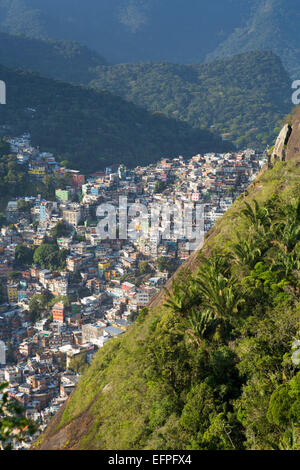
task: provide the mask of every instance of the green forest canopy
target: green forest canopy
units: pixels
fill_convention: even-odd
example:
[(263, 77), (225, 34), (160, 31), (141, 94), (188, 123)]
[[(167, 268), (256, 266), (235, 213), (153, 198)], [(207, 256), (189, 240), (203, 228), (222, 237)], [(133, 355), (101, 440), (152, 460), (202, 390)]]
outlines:
[(151, 163), (165, 156), (176, 156), (181, 155), (189, 156), (208, 151), (227, 151), (234, 148), (230, 142), (223, 142), (220, 137), (213, 134), (206, 130), (192, 128), (186, 123), (181, 123), (167, 117), (161, 113), (151, 113), (107, 92), (93, 90), (41, 77), (35, 73), (11, 70), (0, 65), (0, 77), (7, 83), (7, 104), (0, 107), (0, 124), (10, 126), (10, 134), (15, 136), (27, 130), (31, 133), (33, 145), (40, 146), (41, 150), (53, 152), (61, 161), (68, 160), (75, 169), (80, 169), (87, 173), (94, 170), (102, 169), (112, 164), (123, 163), (129, 167)]
[(89, 84), (95, 88), (108, 90), (153, 112), (162, 112), (168, 116), (188, 123), (195, 128), (208, 128), (232, 141), (240, 148), (251, 146), (263, 148), (272, 142), (278, 133), (278, 124), (289, 111), (292, 105), (291, 98), (291, 81), (279, 58), (269, 51), (251, 52), (237, 55), (232, 58), (205, 64), (182, 65), (167, 63), (153, 63), (123, 64), (97, 67), (95, 71), (96, 78)]

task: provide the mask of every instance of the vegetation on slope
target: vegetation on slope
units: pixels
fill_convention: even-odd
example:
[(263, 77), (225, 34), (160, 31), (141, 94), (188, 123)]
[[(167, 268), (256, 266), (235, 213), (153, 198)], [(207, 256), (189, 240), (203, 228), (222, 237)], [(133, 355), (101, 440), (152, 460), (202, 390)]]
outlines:
[[(17, 162), (16, 156), (10, 153), (10, 147), (8, 143), (0, 139), (0, 210), (4, 210), (6, 208), (6, 204), (9, 199), (14, 197), (32, 193), (32, 185), (29, 184), (28, 176), (22, 168)], [(37, 187), (34, 190), (44, 189), (44, 185), (42, 184)], [(0, 228), (4, 220), (0, 212)]]
[(205, 130), (192, 129), (188, 124), (169, 119), (160, 113), (153, 114), (106, 92), (100, 92), (41, 77), (34, 73), (16, 71), (0, 66), (0, 76), (7, 84), (7, 104), (0, 107), (0, 125), (11, 125), (10, 135), (17, 135), (25, 131), (30, 131), (33, 144), (43, 150), (55, 153), (60, 159), (69, 161), (73, 166), (86, 172), (114, 164), (121, 163), (131, 167), (152, 162), (162, 157), (182, 154), (188, 156), (207, 151), (226, 151), (233, 148), (232, 144), (224, 142), (218, 137)]
[(24, 415), (24, 410), (16, 401), (9, 398), (7, 391), (9, 384), (5, 383), (0, 385), (0, 414), (1, 418), (0, 425), (0, 450), (12, 450), (14, 447), (14, 443), (20, 443), (25, 441), (28, 437), (33, 435), (36, 431), (37, 427), (34, 423), (29, 421)]
[(110, 340), (97, 355), (64, 409), (38, 443), (43, 448), (122, 449), (300, 449), (300, 373), (296, 362), (292, 360), (292, 345), (299, 333), (300, 293), (299, 289), (300, 253), (300, 168), (298, 162), (278, 162), (273, 169), (261, 175), (254, 183), (248, 195), (242, 195), (222, 219), (218, 221), (208, 242), (198, 256), (198, 267), (191, 273), (183, 271), (177, 276), (164, 304), (150, 311), (142, 310), (135, 325), (120, 339)]
[(21, 35), (15, 36), (0, 32), (0, 64), (12, 68), (16, 68), (31, 71), (36, 71), (47, 77), (75, 83), (81, 83), (85, 84), (92, 80), (93, 74), (89, 70), (100, 65), (107, 65), (107, 61), (97, 53), (90, 50), (86, 47), (72, 41), (41, 40), (27, 37)]
[(270, 52), (252, 52), (236, 56), (232, 59), (219, 61), (204, 65), (196, 64), (188, 66), (168, 63), (144, 63), (109, 66), (101, 56), (74, 42), (33, 39), (22, 36), (14, 36), (0, 32), (0, 65), (38, 72), (47, 77), (80, 84), (90, 84), (93, 89), (105, 89), (153, 112), (162, 112), (169, 117), (184, 121), (196, 128), (208, 128), (234, 142), (239, 146), (264, 146), (273, 140), (277, 131), (278, 122), (289, 111), (291, 91), (290, 80), (279, 59)]
[(161, 111), (170, 117), (185, 121), (197, 128), (208, 127), (236, 143), (240, 147), (248, 146), (264, 147), (272, 142), (278, 133), (278, 122), (288, 113), (291, 106), (291, 86), (290, 79), (279, 58), (269, 51), (246, 53), (208, 64), (179, 65), (168, 63), (150, 63), (126, 64), (98, 67), (95, 71), (96, 79), (90, 82), (93, 88), (106, 89), (152, 111)]
[[(0, 138), (0, 211), (3, 211), (6, 207), (8, 200), (18, 197), (31, 196), (36, 196), (39, 194), (44, 198), (51, 200), (55, 200), (55, 190), (57, 187), (64, 188), (69, 184), (69, 175), (62, 175), (57, 172), (53, 175), (46, 175), (42, 180), (37, 182), (33, 185), (29, 178), (27, 165), (20, 165), (18, 162), (15, 154), (11, 154), (10, 145), (4, 140)], [(23, 204), (24, 212), (26, 212), (26, 207), (28, 203), (24, 201), (19, 201), (20, 211)], [(5, 223), (5, 219), (0, 212), (0, 228)]]

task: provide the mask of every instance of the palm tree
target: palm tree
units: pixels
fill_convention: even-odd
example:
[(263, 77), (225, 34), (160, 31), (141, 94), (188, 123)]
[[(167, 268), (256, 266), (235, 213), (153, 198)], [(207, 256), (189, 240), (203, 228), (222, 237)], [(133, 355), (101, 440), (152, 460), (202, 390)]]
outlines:
[(295, 280), (293, 274), (300, 271), (300, 260), (298, 256), (295, 252), (289, 252), (288, 247), (283, 243), (277, 242), (273, 242), (278, 248), (275, 259), (273, 256), (271, 259), (271, 269), (276, 272), (282, 277), (292, 282)]
[(236, 282), (233, 278), (227, 278), (217, 269), (214, 263), (207, 261), (202, 267), (195, 278), (195, 282), (198, 288), (198, 291), (201, 297), (201, 305), (206, 308), (214, 312), (217, 318), (229, 319), (232, 314), (237, 312), (238, 307), (243, 301), (240, 293), (234, 286)]
[(254, 206), (252, 207), (249, 203), (245, 202), (246, 209), (243, 209), (241, 212), (250, 222), (252, 226), (256, 229), (262, 226), (260, 225), (265, 226), (271, 223), (268, 210), (266, 207), (262, 208), (261, 208), (256, 200), (254, 200)]
[(231, 248), (230, 256), (235, 264), (246, 267), (253, 268), (258, 261), (262, 254), (261, 250), (257, 247), (255, 242), (253, 241), (242, 240), (239, 236), (239, 240), (237, 244), (236, 242)]
[(187, 328), (186, 332), (198, 346), (199, 346), (204, 339), (208, 339), (214, 332), (218, 323), (214, 316), (212, 312), (208, 310), (204, 311), (198, 310), (192, 310), (192, 312), (185, 323), (186, 328)]
[(164, 306), (174, 312), (182, 316), (186, 316), (189, 311), (200, 302), (199, 294), (195, 288), (195, 284), (191, 281), (185, 289), (182, 285), (176, 285), (176, 283), (173, 283), (172, 293), (165, 288), (164, 289), (168, 297), (164, 304)]
[(297, 244), (300, 240), (300, 222), (294, 219), (295, 218), (291, 218), (277, 224), (275, 232), (275, 242), (280, 243), (286, 247), (287, 252), (292, 252)]
[(299, 428), (295, 427), (296, 426), (292, 423), (290, 427), (286, 429), (286, 430), (282, 438), (280, 439), (279, 444), (272, 442), (270, 443), (273, 450), (287, 450), (285, 451), (292, 450), (300, 450), (299, 441)]
[(179, 291), (173, 294), (166, 289), (165, 290), (169, 296), (169, 298), (165, 301), (164, 306), (169, 309), (178, 314), (183, 315), (185, 314), (188, 308), (188, 305), (186, 293), (183, 291)]

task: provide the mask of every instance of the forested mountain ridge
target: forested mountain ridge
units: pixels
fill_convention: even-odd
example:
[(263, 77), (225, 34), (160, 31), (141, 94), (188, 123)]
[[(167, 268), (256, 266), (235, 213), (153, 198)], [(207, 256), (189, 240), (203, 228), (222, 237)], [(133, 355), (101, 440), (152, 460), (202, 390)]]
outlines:
[(90, 50), (85, 46), (80, 45), (74, 41), (64, 41), (46, 40), (30, 38), (20, 35), (14, 36), (0, 31), (0, 64), (10, 68), (16, 68), (31, 71), (35, 71), (47, 77), (75, 83), (81, 83), (85, 84), (92, 80), (94, 75), (90, 73), (90, 69), (102, 65), (108, 65), (107, 61), (99, 54)]
[(195, 128), (209, 127), (234, 142), (239, 147), (251, 146), (264, 148), (274, 140), (278, 131), (278, 122), (288, 113), (291, 106), (291, 81), (279, 58), (270, 51), (256, 51), (237, 55), (232, 58), (218, 61), (208, 64), (183, 65), (167, 63), (154, 63), (122, 64), (95, 68), (95, 78), (90, 84), (93, 88), (106, 89), (152, 111), (161, 111), (170, 117), (185, 121)]
[(113, 0), (86, 0), (83, 4), (82, 0), (0, 0), (0, 29), (13, 34), (21, 33), (28, 36), (75, 40), (100, 52), (111, 62), (151, 60), (156, 61), (166, 60), (180, 62), (198, 62), (204, 60), (206, 54), (211, 51), (237, 27), (239, 26), (242, 18), (248, 16), (251, 0), (244, 0), (242, 6), (240, 0), (213, 0), (209, 2), (202, 0), (189, 0), (188, 6), (186, 0)]
[(0, 29), (13, 34), (23, 34), (34, 37), (75, 40), (103, 54), (112, 63), (145, 61), (187, 63), (198, 63), (247, 51), (269, 49), (280, 56), (289, 72), (294, 78), (299, 79), (300, 65), (300, 43), (299, 20), (300, 13), (298, 0), (209, 0), (188, 0), (118, 0), (86, 0), (83, 4), (82, 0), (0, 0)]
[(219, 45), (213, 53), (208, 54), (207, 60), (212, 60), (223, 57), (228, 57), (234, 54), (259, 49), (270, 49), (280, 56), (285, 66), (293, 78), (299, 79), (300, 75), (300, 33), (299, 29), (300, 15), (299, 3), (298, 0), (257, 0), (253, 2), (252, 13), (244, 24), (235, 29), (224, 42)]
[[(300, 154), (288, 156), (288, 161), (274, 162), (274, 167), (261, 173), (245, 194), (241, 195), (222, 219), (218, 221), (207, 237), (203, 248), (174, 276), (172, 285), (155, 307), (141, 311), (136, 322), (122, 338), (109, 341), (98, 353), (74, 392), (35, 444), (36, 449), (103, 449), (118, 450), (141, 449), (164, 450), (300, 450), (300, 382), (299, 361), (293, 361), (293, 345), (299, 334), (300, 293), (299, 288), (300, 254)], [(300, 107), (291, 121), (293, 139), (300, 138), (299, 129)]]
[(7, 104), (0, 107), (0, 125), (10, 125), (9, 131), (1, 129), (1, 132), (15, 136), (29, 130), (32, 137), (32, 143), (45, 151), (53, 152), (60, 161), (67, 160), (75, 168), (88, 172), (102, 169), (112, 164), (123, 163), (129, 167), (134, 167), (156, 161), (165, 156), (183, 155), (188, 156), (207, 151), (227, 151), (235, 147), (228, 142), (223, 142), (221, 138), (205, 130), (192, 129), (189, 125), (168, 118), (160, 113), (151, 113), (107, 92), (97, 91), (42, 77), (35, 73), (13, 70), (0, 66), (0, 77), (7, 85)]
[(107, 90), (153, 112), (162, 112), (170, 118), (186, 122), (191, 126), (197, 128), (209, 128), (218, 135), (223, 134), (225, 138), (233, 142), (239, 147), (254, 146), (262, 149), (274, 139), (278, 129), (278, 123), (289, 110), (291, 99), (291, 81), (279, 58), (270, 51), (261, 51), (245, 53), (226, 59), (207, 64), (184, 65), (168, 63), (148, 63), (108, 65), (103, 57), (85, 47), (74, 42), (34, 39), (21, 36), (13, 36), (0, 32), (0, 64), (10, 67), (39, 72), (43, 76), (79, 84), (90, 85), (93, 89)]
[(74, 42), (34, 39), (21, 36), (14, 36), (0, 32), (0, 65), (38, 72), (43, 76), (79, 84), (88, 85), (95, 89), (105, 89), (153, 112), (162, 112), (170, 118), (186, 122), (191, 126), (197, 128), (209, 128), (219, 135), (224, 133), (224, 138), (234, 142), (238, 147), (253, 146), (263, 148), (273, 140), (278, 130), (278, 122), (290, 109), (291, 81), (279, 58), (269, 51), (251, 52), (238, 55), (232, 58), (205, 64), (182, 65), (169, 63), (148, 63), (108, 65), (103, 57), (85, 47)]

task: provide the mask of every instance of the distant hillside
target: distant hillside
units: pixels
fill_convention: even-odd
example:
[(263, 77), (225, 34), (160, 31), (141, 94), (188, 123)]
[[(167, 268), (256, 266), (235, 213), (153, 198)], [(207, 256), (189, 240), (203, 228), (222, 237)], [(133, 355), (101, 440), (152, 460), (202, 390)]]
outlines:
[(252, 13), (247, 20), (245, 24), (241, 23), (240, 27), (234, 30), (224, 42), (220, 43), (213, 53), (209, 54), (207, 59), (212, 60), (217, 58), (226, 57), (242, 52), (259, 49), (271, 49), (282, 58), (283, 63), (290, 73), (293, 78), (300, 79), (300, 28), (299, 30), (300, 17), (299, 0), (253, 0)]
[(0, 0), (0, 29), (15, 34), (20, 33), (36, 37), (76, 40), (104, 54), (110, 62), (139, 61), (150, 60), (157, 61), (166, 60), (180, 62), (200, 61), (235, 29), (239, 27), (243, 16), (247, 17), (251, 0), (212, 0), (208, 2), (204, 0), (138, 0), (71, 0)]
[(67, 160), (74, 166), (86, 172), (104, 167), (113, 163), (122, 162), (131, 167), (152, 162), (162, 157), (182, 154), (187, 156), (206, 151), (225, 151), (234, 147), (229, 143), (225, 143), (218, 137), (205, 130), (192, 129), (188, 124), (169, 119), (161, 114), (152, 114), (107, 92), (99, 92), (41, 77), (37, 74), (11, 70), (0, 65), (0, 78), (7, 83), (7, 104), (0, 107), (0, 125), (11, 125), (11, 134), (16, 135), (25, 131), (30, 131), (34, 145), (39, 145), (42, 149), (54, 152), (62, 160)]
[(98, 67), (95, 71), (97, 78), (90, 83), (92, 87), (108, 90), (152, 111), (161, 111), (170, 117), (185, 121), (194, 127), (209, 127), (233, 141), (240, 147), (249, 145), (262, 147), (273, 141), (278, 131), (278, 122), (289, 112), (291, 105), (291, 81), (279, 58), (269, 51), (244, 53), (231, 58), (203, 65), (195, 64), (186, 66), (167, 63), (143, 63)]
[(299, 80), (300, 66), (300, 31), (299, 27), (300, 13), (299, 0), (209, 0), (108, 0), (50, 0), (0, 0), (0, 29), (15, 34), (21, 33), (30, 36), (48, 38), (75, 40), (86, 45), (102, 54), (112, 63), (145, 61), (187, 63), (201, 62), (234, 55), (245, 51), (269, 49), (280, 56), (291, 75)]
[(86, 83), (94, 77), (88, 70), (101, 65), (108, 65), (107, 61), (97, 53), (90, 50), (85, 46), (82, 46), (73, 41), (64, 41), (44, 40), (34, 39), (19, 35), (15, 36), (0, 32), (0, 63), (6, 67), (17, 68), (31, 71), (32, 70), (36, 71), (47, 77), (75, 83)]
[[(300, 373), (296, 350), (291, 347), (299, 337), (300, 294), (299, 289), (300, 249), (300, 152), (297, 157), (286, 162), (277, 162), (273, 168), (260, 174), (245, 194), (241, 195), (225, 215), (208, 234), (203, 247), (192, 255), (167, 286), (169, 294), (165, 291), (160, 294), (159, 301), (140, 311), (136, 323), (120, 338), (111, 339), (98, 352), (73, 393), (35, 444), (38, 449), (141, 450), (300, 450)], [(292, 123), (293, 133), (299, 136), (299, 113)]]

